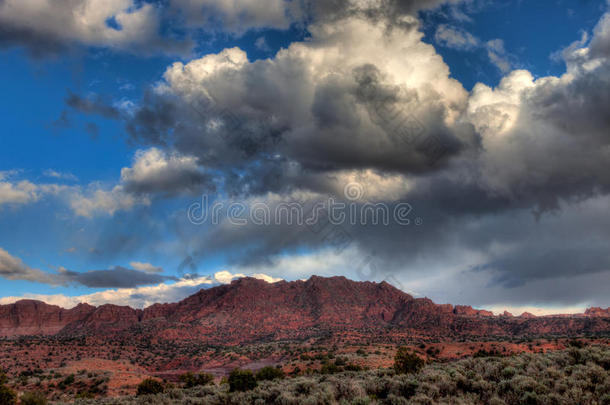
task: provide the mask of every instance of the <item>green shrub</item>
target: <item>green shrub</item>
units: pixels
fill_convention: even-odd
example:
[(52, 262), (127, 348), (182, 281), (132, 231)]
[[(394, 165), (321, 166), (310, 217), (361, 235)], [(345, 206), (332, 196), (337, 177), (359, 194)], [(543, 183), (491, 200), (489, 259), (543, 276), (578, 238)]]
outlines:
[(424, 365), (424, 361), (416, 354), (411, 352), (405, 347), (400, 347), (397, 352), (394, 359), (394, 369), (397, 374), (417, 373)]
[(347, 371), (356, 371), (354, 372), (362, 371), (362, 367), (356, 364), (352, 363), (349, 363), (344, 366), (344, 370)]
[(95, 398), (95, 394), (89, 391), (82, 391), (78, 393), (75, 398), (78, 399), (91, 399)]
[(230, 390), (231, 392), (242, 391), (246, 391), (256, 388), (257, 384), (255, 377), (251, 370), (246, 370), (234, 369), (230, 374), (228, 379)]
[(334, 363), (324, 363), (321, 368), (320, 372), (323, 374), (334, 374), (343, 371), (343, 368), (336, 365), (338, 364)]
[(284, 372), (279, 368), (269, 366), (265, 367), (264, 367), (257, 372), (255, 376), (257, 381), (258, 380), (260, 381), (265, 380), (271, 380), (284, 378)]
[(345, 358), (341, 357), (337, 357), (335, 360), (335, 364), (338, 366), (345, 366), (346, 362)]
[(180, 376), (180, 380), (184, 385), (185, 388), (191, 388), (197, 386), (203, 386), (212, 383), (214, 379), (213, 375), (207, 373), (203, 373), (195, 374), (191, 372), (188, 372)]
[(68, 386), (74, 383), (75, 379), (74, 375), (72, 374), (70, 374), (63, 380), (59, 383), (58, 382), (58, 387), (61, 389), (63, 389)]
[(163, 384), (159, 381), (151, 378), (147, 378), (141, 382), (138, 386), (137, 391), (138, 396), (144, 395), (155, 394), (163, 393), (165, 388)]
[(20, 401), (21, 405), (46, 405), (48, 402), (46, 397), (42, 393), (38, 392), (26, 392), (20, 397)]

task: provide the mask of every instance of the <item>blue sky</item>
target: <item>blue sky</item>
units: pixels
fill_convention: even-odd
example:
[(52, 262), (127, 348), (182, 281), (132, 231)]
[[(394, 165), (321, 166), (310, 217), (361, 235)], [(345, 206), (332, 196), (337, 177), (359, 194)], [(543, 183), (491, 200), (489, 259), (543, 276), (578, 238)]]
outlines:
[[(37, 25), (35, 20), (21, 21), (0, 5), (0, 22), (10, 27), (0, 40), (0, 74), (2, 78), (0, 156), (0, 249), (0, 298), (46, 294), (80, 296), (125, 286), (98, 281), (105, 277), (136, 277), (121, 269), (142, 273), (147, 281), (127, 283), (131, 288), (183, 281), (186, 271), (202, 281), (222, 270), (240, 274), (264, 273), (277, 278), (296, 279), (318, 273), (358, 278), (356, 263), (373, 256), (385, 270), (375, 275), (377, 281), (391, 276), (407, 291), (439, 301), (498, 307), (581, 308), (588, 305), (608, 305), (606, 290), (590, 286), (609, 276), (606, 257), (590, 262), (575, 259), (575, 265), (553, 277), (537, 263), (528, 274), (515, 274), (504, 268), (503, 253), (512, 249), (515, 257), (532, 257), (508, 223), (520, 223), (524, 233), (540, 232), (538, 253), (554, 252), (581, 235), (572, 224), (604, 206), (605, 178), (565, 191), (553, 181), (536, 183), (534, 172), (547, 173), (555, 162), (536, 168), (531, 158), (504, 157), (508, 145), (491, 154), (498, 136), (487, 134), (495, 119), (472, 112), (479, 101), (502, 94), (472, 90), (478, 82), (495, 89), (504, 80), (511, 92), (524, 81), (510, 72), (529, 72), (533, 79), (563, 76), (569, 64), (606, 63), (605, 57), (587, 56), (585, 61), (561, 52), (583, 38), (574, 49), (594, 49), (596, 26), (598, 43), (605, 43), (603, 19), (609, 5), (604, 1), (415, 1), (404, 13), (417, 22), (404, 30), (406, 50), (390, 48), (379, 58), (349, 53), (358, 45), (359, 26), (333, 37), (326, 33), (353, 23), (338, 9), (316, 14), (316, 1), (306, 18), (281, 0), (269, 0), (286, 7), (285, 18), (258, 12), (243, 2), (243, 12), (232, 15), (220, 5), (200, 8), (201, 18), (189, 18), (178, 2), (137, 2), (136, 13), (151, 5), (148, 24), (129, 27), (129, 0), (124, 1), (126, 7), (108, 11), (105, 29), (117, 29), (116, 21), (124, 21), (120, 31), (97, 36), (79, 25), (53, 26), (54, 16)], [(403, 71), (391, 68), (430, 57), (430, 51), (440, 56), (429, 70), (450, 71), (432, 90), (443, 97), (432, 104), (444, 106), (443, 118), (461, 116), (438, 130), (424, 102), (417, 109), (424, 127), (442, 137), (455, 135), (468, 151), (468, 142), (479, 142), (479, 150), (491, 151), (476, 172), (489, 170), (488, 188), (442, 183), (464, 167), (453, 167), (457, 158), (430, 171), (405, 152), (404, 159), (380, 153), (369, 159), (368, 133), (348, 141), (364, 145), (340, 152), (326, 141), (339, 137), (337, 116), (350, 111), (325, 98), (341, 99), (343, 69), (351, 63), (374, 67), (394, 86), (415, 89), (422, 101), (430, 97), (415, 68)], [(324, 196), (343, 189), (343, 180), (364, 177), (359, 183), (384, 203), (409, 202), (423, 217), (424, 224), (439, 224), (418, 233), (395, 230), (405, 245), (418, 247), (406, 258), (389, 251), (384, 229), (348, 229), (353, 243), (337, 254), (319, 239), (285, 240), (285, 228), (239, 230), (229, 236), (221, 225), (194, 226), (187, 220), (186, 209), (204, 193), (214, 200), (236, 199), (248, 203), (301, 191)], [(249, 61), (229, 76), (203, 80), (202, 88), (249, 126), (267, 128), (236, 145), (259, 145), (237, 156), (188, 134), (198, 124), (173, 100), (195, 97), (180, 86), (181, 72), (174, 81), (163, 76), (173, 64), (209, 60), (220, 67), (221, 59), (206, 58), (236, 47), (245, 52)], [(333, 118), (319, 118), (322, 126), (305, 138), (307, 127), (294, 124), (307, 80), (317, 83), (316, 99)], [(317, 65), (313, 79), (289, 79), (282, 72), (307, 68), (317, 51), (337, 44), (347, 62), (323, 70)], [(142, 113), (148, 109), (159, 118), (174, 106), (177, 110), (160, 143)], [(491, 291), (480, 295), (466, 286), (449, 293), (445, 287), (466, 274)], [(444, 192), (456, 186), (455, 194), (425, 195), (415, 185), (437, 176)], [(606, 248), (606, 229), (602, 227), (585, 249), (594, 256)], [(439, 202), (455, 198), (474, 208), (453, 214)], [(545, 280), (555, 286), (555, 292), (538, 298), (533, 291)], [(567, 296), (564, 290), (574, 276), (583, 293)], [(273, 146), (259, 140), (283, 132), (284, 143)], [(300, 43), (307, 49), (302, 63), (284, 62), (301, 57), (293, 44)], [(585, 164), (586, 150), (572, 163), (596, 170), (596, 162)], [(174, 92), (172, 98), (162, 98), (156, 90), (160, 83)], [(233, 90), (244, 98), (253, 91), (261, 91), (244, 103), (230, 97)], [(195, 287), (191, 286), (159, 299), (178, 299)], [(579, 145), (596, 145), (599, 128), (585, 128), (594, 140)], [(163, 167), (149, 179), (145, 162)], [(43, 281), (34, 270), (60, 277), (54, 282)], [(467, 200), (478, 193), (490, 200), (478, 205)], [(396, 22), (381, 9), (374, 9), (389, 26)], [(468, 232), (468, 241), (462, 243), (448, 233)], [(541, 150), (549, 151), (566, 140), (557, 139)], [(96, 282), (84, 281), (72, 272), (89, 274)], [(522, 166), (526, 178), (512, 179)], [(142, 304), (121, 296), (116, 302)], [(329, 73), (328, 80), (323, 88), (318, 78)], [(301, 170), (294, 179), (288, 166)], [(265, 120), (251, 118), (265, 110)], [(158, 269), (150, 272), (134, 261)], [(530, 213), (542, 209), (542, 220)], [(512, 161), (518, 169), (500, 165)], [(577, 195), (584, 196), (577, 205), (572, 204)], [(382, 248), (368, 250), (364, 247), (377, 244)], [(484, 274), (471, 269), (493, 269)], [(373, 31), (376, 25), (362, 17)], [(511, 266), (524, 266), (517, 259)], [(227, 60), (239, 58), (234, 52)]]

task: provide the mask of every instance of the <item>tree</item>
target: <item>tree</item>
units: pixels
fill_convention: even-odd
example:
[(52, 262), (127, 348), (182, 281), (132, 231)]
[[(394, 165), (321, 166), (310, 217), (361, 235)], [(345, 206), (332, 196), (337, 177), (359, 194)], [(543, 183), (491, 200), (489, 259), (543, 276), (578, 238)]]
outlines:
[(240, 391), (246, 391), (256, 388), (257, 384), (255, 377), (251, 370), (246, 370), (234, 369), (230, 374), (228, 379), (231, 392)]
[(410, 352), (408, 348), (404, 347), (400, 347), (397, 352), (394, 359), (394, 368), (397, 374), (417, 373), (424, 366), (424, 362), (417, 354)]
[(157, 394), (164, 392), (165, 386), (159, 381), (151, 378), (147, 378), (141, 382), (138, 386), (137, 391), (138, 396), (142, 395)]
[(284, 378), (284, 372), (279, 368), (271, 367), (270, 365), (259, 370), (256, 374), (256, 379), (260, 381), (261, 380), (272, 380), (278, 378)]

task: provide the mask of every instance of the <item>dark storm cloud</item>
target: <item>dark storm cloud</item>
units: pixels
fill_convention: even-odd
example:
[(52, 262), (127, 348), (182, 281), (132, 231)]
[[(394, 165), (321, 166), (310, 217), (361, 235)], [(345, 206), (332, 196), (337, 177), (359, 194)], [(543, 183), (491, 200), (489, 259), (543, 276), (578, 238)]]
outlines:
[(175, 196), (184, 193), (211, 192), (215, 192), (215, 185), (211, 176), (196, 170), (184, 170), (173, 172), (164, 171), (158, 174), (149, 176), (141, 180), (129, 180), (124, 183), (125, 191), (136, 194), (158, 194), (168, 196)]
[(131, 288), (143, 285), (147, 285), (158, 284), (170, 280), (177, 281), (176, 277), (170, 277), (138, 271), (118, 266), (108, 270), (95, 270), (84, 272), (76, 272), (68, 270), (61, 272), (61, 276), (65, 278), (68, 283), (75, 283), (92, 288)]
[(11, 255), (0, 247), (0, 277), (10, 280), (24, 280), (53, 285), (60, 285), (79, 284), (87, 287), (96, 288), (131, 288), (144, 285), (158, 284), (168, 280), (177, 281), (177, 278), (139, 271), (118, 266), (111, 269), (103, 270), (95, 270), (83, 272), (77, 272), (64, 269), (60, 269), (58, 273), (49, 273), (29, 267), (20, 259)]
[(594, 37), (591, 43), (591, 52), (594, 57), (610, 57), (610, 15), (608, 12), (600, 21), (595, 28), (594, 33)]
[(28, 28), (12, 27), (8, 24), (1, 23), (0, 26), (0, 48), (8, 48), (16, 46), (24, 46), (28, 51), (30, 55), (36, 58), (46, 57), (55, 55), (65, 50), (65, 46), (61, 42), (54, 38), (48, 36), (42, 35), (33, 28)]
[(134, 117), (126, 122), (126, 127), (127, 131), (135, 140), (149, 142), (155, 145), (166, 145), (171, 131), (180, 124), (175, 120), (179, 112), (176, 110), (177, 106), (173, 100), (155, 96), (152, 92), (148, 91), (145, 95), (143, 104), (135, 112)]
[(0, 247), (0, 277), (10, 280), (24, 280), (51, 284), (55, 285), (60, 284), (53, 276), (40, 270), (29, 267), (20, 259), (11, 255), (7, 251)]
[(121, 170), (121, 185), (126, 192), (136, 194), (147, 194), (165, 197), (206, 192), (212, 192), (216, 190), (213, 177), (209, 172), (205, 171), (197, 164), (197, 160), (193, 156), (182, 155), (172, 151), (165, 151), (158, 148), (137, 151), (132, 166)]
[[(210, 83), (206, 91), (219, 101), (198, 100), (186, 102), (179, 98), (165, 94), (151, 95), (127, 123), (128, 132), (137, 139), (154, 144), (170, 144), (179, 151), (195, 155), (202, 166), (222, 172), (229, 192), (248, 195), (276, 191), (285, 191), (303, 184), (301, 178), (311, 175), (323, 175), (337, 171), (368, 168), (405, 174), (433, 172), (447, 165), (449, 160), (464, 150), (478, 150), (480, 140), (470, 124), (460, 124), (449, 128), (442, 118), (451, 113), (441, 95), (389, 84), (374, 64), (359, 65), (344, 76), (330, 77), (307, 88), (297, 82), (310, 80), (300, 64), (284, 60), (279, 70), (275, 65), (258, 62), (244, 68), (240, 80), (244, 82), (243, 97), (223, 102), (223, 95), (230, 91), (231, 81)], [(321, 191), (311, 177), (307, 184), (315, 191)], [(305, 104), (301, 98), (311, 97), (311, 104)], [(279, 75), (272, 80), (275, 69)], [(202, 84), (193, 83), (194, 90)], [(284, 91), (289, 88), (294, 89), (290, 94)]]
[[(610, 175), (608, 171), (608, 134), (610, 130), (610, 119), (606, 109), (610, 99), (610, 65), (607, 60), (595, 70), (583, 72), (567, 84), (549, 82), (538, 85), (532, 90), (525, 92), (519, 117), (509, 135), (511, 139), (495, 152), (487, 152), (490, 156), (482, 169), (487, 181), (502, 184), (507, 196), (514, 200), (514, 204), (529, 204), (539, 213), (557, 210), (562, 201), (578, 202), (610, 191)], [(517, 161), (521, 168), (517, 173), (512, 169)]]
[(500, 274), (495, 281), (506, 287), (519, 287), (525, 285), (530, 279), (545, 279), (559, 277), (568, 275), (573, 277), (585, 274), (604, 272), (610, 270), (610, 256), (607, 243), (597, 247), (587, 246), (580, 246), (576, 243), (569, 247), (552, 247), (545, 251), (540, 245), (533, 251), (523, 250), (520, 255), (508, 255), (476, 268), (478, 270), (494, 270)]

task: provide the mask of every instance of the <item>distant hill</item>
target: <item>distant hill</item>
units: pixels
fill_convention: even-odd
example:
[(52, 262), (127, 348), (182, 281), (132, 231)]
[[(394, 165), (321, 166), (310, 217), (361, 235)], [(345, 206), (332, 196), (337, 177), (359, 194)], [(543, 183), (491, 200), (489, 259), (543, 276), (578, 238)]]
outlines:
[(287, 339), (302, 339), (330, 334), (380, 339), (420, 336), (434, 336), (452, 338), (479, 336), (516, 336), (550, 334), (575, 335), (610, 332), (610, 309), (592, 308), (581, 314), (537, 317), (527, 313), (516, 317), (507, 313), (497, 316), (488, 311), (474, 309), (468, 306), (439, 305), (426, 298), (415, 298), (386, 283), (359, 282), (340, 277), (328, 278), (313, 276), (306, 281), (268, 283), (255, 278), (241, 278), (229, 284), (203, 290), (177, 303), (167, 304), (156, 304), (142, 310), (113, 305), (92, 306), (84, 303), (72, 309), (65, 309), (38, 301), (24, 300), (8, 305), (0, 305), (0, 336), (11, 337), (26, 335), (128, 335), (132, 337), (161, 340), (195, 340), (212, 344), (230, 344)]

